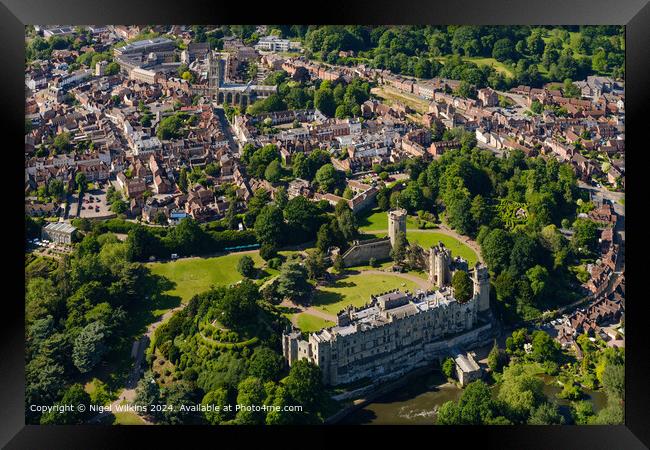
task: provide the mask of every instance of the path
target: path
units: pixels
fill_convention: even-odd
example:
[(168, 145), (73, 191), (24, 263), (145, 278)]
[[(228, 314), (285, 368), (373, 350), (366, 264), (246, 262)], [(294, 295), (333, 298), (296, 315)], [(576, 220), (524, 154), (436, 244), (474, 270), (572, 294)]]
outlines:
[[(117, 399), (110, 404), (110, 410), (103, 413), (99, 414), (88, 421), (88, 423), (96, 423), (109, 414), (117, 410), (117, 408), (122, 402), (131, 403), (135, 400), (136, 390), (137, 384), (141, 377), (142, 368), (141, 367), (145, 357), (145, 352), (149, 345), (152, 336), (156, 329), (176, 312), (184, 308), (186, 304), (181, 305), (166, 312), (155, 322), (149, 324), (146, 331), (143, 335), (136, 343), (137, 347), (134, 365), (128, 377), (124, 388)], [(152, 423), (142, 416), (137, 414), (146, 424), (151, 425)]]
[(297, 317), (298, 313), (305, 312), (309, 314), (320, 318), (328, 321), (336, 323), (337, 319), (335, 315), (329, 314), (312, 306), (306, 307), (302, 305), (297, 304), (292, 301), (288, 299), (284, 299), (280, 304), (280, 306), (299, 310), (298, 312), (292, 316), (291, 320), (293, 325), (297, 327)]

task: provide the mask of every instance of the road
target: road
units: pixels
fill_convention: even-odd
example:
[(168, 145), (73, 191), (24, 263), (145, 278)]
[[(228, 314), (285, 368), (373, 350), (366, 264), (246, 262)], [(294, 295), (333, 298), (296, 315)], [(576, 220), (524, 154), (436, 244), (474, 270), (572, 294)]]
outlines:
[(224, 111), (222, 107), (216, 106), (216, 102), (213, 106), (214, 114), (219, 118), (221, 124), (221, 128), (224, 134), (228, 140), (231, 150), (239, 153), (240, 147), (235, 138), (232, 131), (230, 124), (227, 119)]

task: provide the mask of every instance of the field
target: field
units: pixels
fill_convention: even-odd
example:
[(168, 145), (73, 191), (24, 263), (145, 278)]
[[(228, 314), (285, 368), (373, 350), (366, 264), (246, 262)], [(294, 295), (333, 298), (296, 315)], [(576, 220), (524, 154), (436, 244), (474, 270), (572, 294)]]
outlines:
[[(364, 232), (373, 232), (378, 231), (383, 232), (387, 232), (388, 226), (388, 216), (387, 212), (376, 208), (371, 210), (369, 215), (358, 217), (359, 231)], [(407, 216), (407, 229), (417, 229), (417, 225), (416, 222), (417, 218), (413, 216)]]
[[(491, 66), (498, 72), (510, 77), (514, 77), (513, 70), (503, 63), (498, 61), (494, 58), (484, 57), (463, 57), (463, 60), (470, 61), (480, 66)], [(437, 57), (436, 60), (441, 63), (444, 64), (446, 57)]]
[(330, 327), (335, 325), (334, 323), (308, 313), (304, 312), (297, 315), (297, 324), (301, 331), (308, 332), (314, 332), (319, 331), (324, 328)]
[(397, 276), (390, 273), (380, 275), (363, 273), (359, 273), (350, 275), (336, 282), (332, 286), (320, 287), (315, 295), (314, 306), (323, 311), (334, 315), (349, 305), (362, 306), (366, 304), (370, 299), (370, 295), (377, 294), (398, 288), (404, 290), (414, 291), (418, 289), (418, 285), (414, 282)]
[[(472, 267), (478, 260), (476, 253), (469, 247), (452, 236), (439, 232), (426, 230), (424, 231), (409, 230), (407, 227), (407, 240), (411, 243), (417, 243), (426, 249), (438, 244), (438, 242), (442, 242), (446, 247), (450, 249), (452, 253), (452, 257), (459, 256), (467, 260), (470, 267)], [(367, 233), (377, 238), (386, 236), (387, 232), (380, 232), (376, 233)]]
[[(148, 266), (153, 274), (163, 276), (174, 283), (174, 288), (164, 292), (169, 295), (180, 297), (182, 302), (186, 303), (193, 295), (208, 290), (211, 286), (224, 285), (229, 285), (238, 281), (242, 278), (236, 268), (237, 264), (243, 253), (235, 253), (222, 256), (209, 258), (186, 258), (171, 262), (155, 263), (149, 263)], [(264, 263), (258, 251), (245, 253), (253, 258), (256, 268), (260, 269)], [(267, 276), (276, 273), (268, 268), (260, 275)]]

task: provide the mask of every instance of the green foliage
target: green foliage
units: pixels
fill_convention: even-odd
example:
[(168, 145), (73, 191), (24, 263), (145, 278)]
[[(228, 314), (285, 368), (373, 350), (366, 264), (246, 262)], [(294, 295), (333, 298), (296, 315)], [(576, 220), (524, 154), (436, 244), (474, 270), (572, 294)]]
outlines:
[(288, 261), (282, 266), (278, 280), (277, 293), (283, 297), (287, 297), (297, 302), (301, 302), (307, 299), (312, 290), (312, 286), (307, 281), (308, 276), (307, 269), (300, 263), (296, 261)]
[(441, 367), (442, 373), (448, 378), (453, 378), (455, 371), (455, 363), (452, 357), (447, 357), (444, 361)]
[(452, 286), (454, 290), (454, 296), (459, 302), (463, 303), (471, 299), (473, 295), (473, 283), (468, 274), (468, 273), (462, 270), (458, 270), (453, 273), (452, 279)]
[(243, 255), (239, 260), (237, 266), (237, 270), (241, 275), (245, 277), (250, 278), (255, 274), (255, 268), (253, 259), (247, 255)]
[(82, 373), (86, 373), (93, 369), (100, 360), (106, 350), (105, 340), (108, 336), (106, 334), (106, 326), (101, 322), (97, 321), (86, 326), (77, 337), (74, 343), (72, 357), (75, 367)]

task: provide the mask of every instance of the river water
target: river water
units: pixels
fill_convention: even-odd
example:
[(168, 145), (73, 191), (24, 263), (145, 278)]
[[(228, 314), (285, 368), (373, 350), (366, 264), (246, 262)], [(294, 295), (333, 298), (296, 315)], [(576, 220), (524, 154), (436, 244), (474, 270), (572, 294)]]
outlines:
[[(340, 421), (339, 424), (400, 425), (431, 425), (435, 423), (435, 415), (438, 407), (448, 401), (457, 401), (462, 393), (462, 389), (451, 383), (447, 383), (443, 375), (438, 371), (415, 378), (405, 386), (384, 395), (360, 409), (353, 412)], [(560, 410), (567, 420), (569, 401), (554, 396), (562, 389), (560, 385), (554, 382), (554, 378), (546, 375), (541, 375), (545, 382), (544, 391), (548, 398), (553, 400), (560, 406)], [(585, 390), (586, 400), (591, 401), (596, 412), (605, 407), (607, 403), (606, 395), (601, 391), (593, 391)]]

